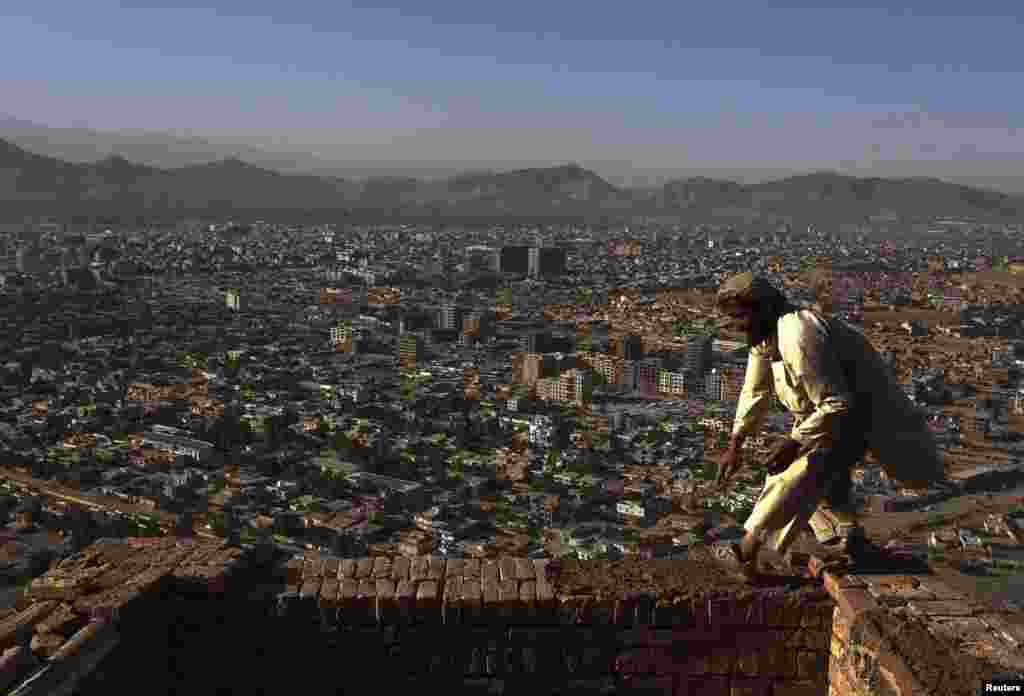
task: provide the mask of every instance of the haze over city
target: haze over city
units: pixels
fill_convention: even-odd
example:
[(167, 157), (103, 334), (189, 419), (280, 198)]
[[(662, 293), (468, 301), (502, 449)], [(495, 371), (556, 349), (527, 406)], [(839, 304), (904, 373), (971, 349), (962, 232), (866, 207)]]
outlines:
[[(947, 2), (822, 9), (799, 3), (732, 2), (697, 6), (645, 2), (605, 7), (576, 1), (502, 6), (464, 2), (398, 3), (386, 8), (360, 3), (221, 2), (161, 7), (159, 3), (98, 1), (86, 5), (5, 2), (0, 30), (0, 57), (8, 69), (1, 79), (0, 134), (11, 124), (185, 136), (238, 147), (257, 147), (294, 154), (294, 170), (446, 174), (469, 168), (509, 168), (578, 162), (617, 184), (640, 184), (680, 176), (724, 176), (748, 183), (817, 169), (863, 176), (931, 176), (1013, 192), (1024, 191), (1018, 172), (1024, 151), (1020, 134), (1021, 96), (1010, 88), (1023, 60), (1011, 50), (1019, 36), (1020, 9), (1009, 2), (988, 3), (983, 11)], [(65, 132), (53, 142), (91, 136)]]

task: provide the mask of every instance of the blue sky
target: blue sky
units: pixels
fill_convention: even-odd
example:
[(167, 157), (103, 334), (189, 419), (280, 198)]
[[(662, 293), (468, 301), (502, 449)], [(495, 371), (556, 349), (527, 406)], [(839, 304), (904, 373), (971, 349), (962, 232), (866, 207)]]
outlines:
[(283, 137), (303, 146), (386, 146), (388, 158), (629, 159), (636, 167), (670, 167), (676, 161), (808, 166), (887, 159), (934, 161), (1024, 156), (1024, 92), (1017, 88), (1024, 69), (1024, 12), (1020, 3), (911, 2), (898, 10), (875, 1), (847, 7), (744, 1), (595, 3), (576, 0), (499, 2), (452, 0), (376, 4), (323, 0), (180, 2), (170, 9), (153, 2), (58, 2), (7, 0), (0, 6), (0, 112), (48, 124), (189, 131), (196, 134)]

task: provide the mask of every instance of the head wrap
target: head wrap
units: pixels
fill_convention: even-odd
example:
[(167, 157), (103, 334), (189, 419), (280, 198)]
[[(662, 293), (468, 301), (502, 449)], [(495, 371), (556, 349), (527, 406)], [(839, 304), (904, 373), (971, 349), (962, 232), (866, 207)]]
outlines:
[(717, 304), (719, 308), (736, 303), (760, 306), (781, 306), (785, 301), (785, 296), (765, 279), (750, 272), (744, 272), (729, 279), (721, 286), (717, 294)]

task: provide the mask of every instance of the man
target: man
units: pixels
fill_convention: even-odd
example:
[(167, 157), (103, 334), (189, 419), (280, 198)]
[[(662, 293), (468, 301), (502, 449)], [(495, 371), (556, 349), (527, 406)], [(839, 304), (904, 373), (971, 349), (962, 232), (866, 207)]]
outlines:
[(749, 580), (757, 575), (757, 557), (764, 546), (782, 557), (808, 523), (820, 543), (833, 547), (840, 555), (855, 555), (863, 546), (864, 538), (852, 499), (851, 468), (868, 449), (867, 422), (854, 407), (854, 395), (847, 386), (840, 352), (835, 349), (830, 323), (813, 311), (794, 307), (766, 280), (747, 272), (729, 280), (720, 289), (717, 300), (719, 310), (730, 318), (732, 326), (747, 334), (750, 346), (747, 371), (728, 448), (720, 458), (717, 484), (723, 488), (739, 467), (742, 442), (761, 424), (774, 394), (795, 417), (793, 431), (773, 448), (765, 484), (754, 510), (745, 525), (746, 534), (740, 543), (731, 546), (731, 554)]

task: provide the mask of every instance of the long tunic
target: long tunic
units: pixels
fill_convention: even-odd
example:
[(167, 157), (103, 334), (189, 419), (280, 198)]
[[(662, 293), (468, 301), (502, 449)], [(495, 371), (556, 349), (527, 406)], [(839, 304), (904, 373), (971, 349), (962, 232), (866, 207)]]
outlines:
[(885, 363), (863, 335), (845, 323), (826, 319), (812, 310), (800, 309), (783, 315), (778, 322), (776, 334), (750, 350), (746, 375), (733, 426), (733, 435), (747, 436), (760, 426), (769, 408), (773, 393), (793, 415), (795, 422), (790, 436), (811, 449), (833, 447), (843, 435), (851, 437), (843, 442), (863, 441), (890, 477), (908, 487), (924, 487), (945, 477), (945, 466), (923, 414), (909, 399), (892, 377)]

